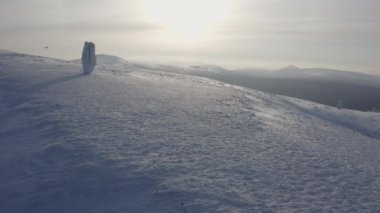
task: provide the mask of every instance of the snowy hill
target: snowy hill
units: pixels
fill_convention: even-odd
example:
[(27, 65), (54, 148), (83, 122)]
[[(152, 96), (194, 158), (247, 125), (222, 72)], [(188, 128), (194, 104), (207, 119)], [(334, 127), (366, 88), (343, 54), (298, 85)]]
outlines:
[(0, 51), (0, 168), (0, 208), (2, 212), (204, 212), (374, 212), (380, 211), (380, 114), (338, 109), (309, 102), (242, 88), (203, 78), (134, 65), (114, 67), (99, 65), (91, 76), (82, 76), (79, 63)]
[(121, 64), (125, 64), (129, 63), (125, 60), (119, 57), (110, 55), (102, 54), (98, 55), (97, 56), (97, 63), (103, 65), (108, 65)]

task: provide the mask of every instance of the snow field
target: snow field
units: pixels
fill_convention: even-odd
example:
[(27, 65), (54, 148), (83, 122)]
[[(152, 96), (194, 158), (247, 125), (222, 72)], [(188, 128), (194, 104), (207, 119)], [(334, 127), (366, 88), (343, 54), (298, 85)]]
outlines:
[(237, 87), (202, 78), (131, 66), (129, 70), (113, 69), (99, 66), (91, 76), (82, 76), (80, 64), (58, 60), (1, 52), (0, 70), (0, 135), (2, 147), (0, 151), (0, 208), (10, 212), (292, 212), (300, 211), (315, 212), (375, 212), (380, 210), (380, 164), (378, 156), (380, 145), (379, 114), (336, 109), (300, 100), (283, 97)]

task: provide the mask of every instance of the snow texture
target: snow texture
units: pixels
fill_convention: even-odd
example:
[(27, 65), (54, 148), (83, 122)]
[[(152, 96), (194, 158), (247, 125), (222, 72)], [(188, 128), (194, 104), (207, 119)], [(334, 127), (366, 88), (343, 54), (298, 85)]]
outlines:
[(91, 42), (85, 42), (85, 43), (82, 54), (82, 60), (83, 70), (83, 74), (88, 75), (92, 73), (96, 65), (95, 45), (95, 44)]
[(92, 212), (276, 212), (380, 212), (380, 113), (361, 112), (325, 106), (305, 101), (265, 93), (234, 86), (203, 78), (142, 68), (131, 64), (125, 70), (99, 66), (93, 75), (81, 75), (81, 65), (77, 63), (0, 51), (0, 212), (69, 212), (73, 213)]

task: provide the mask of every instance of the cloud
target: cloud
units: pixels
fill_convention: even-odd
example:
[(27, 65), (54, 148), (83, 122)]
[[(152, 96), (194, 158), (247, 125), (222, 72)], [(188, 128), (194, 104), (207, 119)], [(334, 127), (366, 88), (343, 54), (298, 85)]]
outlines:
[(341, 65), (348, 64), (364, 66), (370, 69), (378, 69), (379, 64), (380, 32), (380, 0), (324, 0), (316, 1), (294, 0), (234, 0), (236, 7), (228, 20), (219, 24), (215, 31), (202, 43), (195, 44), (175, 43), (176, 35), (153, 23), (144, 16), (138, 6), (139, 0), (32, 0), (28, 1), (0, 0), (0, 37), (3, 47), (21, 49), (29, 48), (31, 53), (35, 43), (38, 48), (46, 43), (62, 40), (66, 43), (58, 48), (56, 58), (63, 51), (68, 57), (83, 39), (94, 39), (101, 43), (103, 48), (129, 56), (135, 53), (141, 55), (181, 55), (185, 57), (215, 58), (223, 61), (228, 59), (240, 62), (244, 60), (248, 62), (257, 60), (273, 62), (277, 61), (287, 61), (295, 64), (299, 61), (307, 61), (321, 67), (325, 63)]
[(8, 34), (19, 33), (37, 33), (60, 32), (73, 32), (71, 33), (80, 32), (87, 32), (110, 33), (115, 33), (138, 32), (147, 31), (160, 30), (159, 26), (148, 23), (141, 22), (129, 23), (105, 23), (83, 22), (72, 22), (70, 23), (44, 24), (35, 24), (10, 26), (0, 27), (0, 33)]

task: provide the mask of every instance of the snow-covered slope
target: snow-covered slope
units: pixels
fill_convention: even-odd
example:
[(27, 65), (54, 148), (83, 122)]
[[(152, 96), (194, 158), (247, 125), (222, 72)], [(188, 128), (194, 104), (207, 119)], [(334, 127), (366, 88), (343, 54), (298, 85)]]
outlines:
[(81, 75), (81, 65), (76, 63), (6, 52), (0, 52), (0, 208), (2, 212), (215, 212), (375, 212), (380, 211), (380, 157), (380, 114), (341, 110), (308, 102), (236, 87), (203, 78), (131, 66), (125, 70), (99, 66), (90, 77)]

